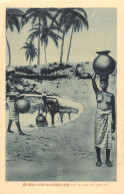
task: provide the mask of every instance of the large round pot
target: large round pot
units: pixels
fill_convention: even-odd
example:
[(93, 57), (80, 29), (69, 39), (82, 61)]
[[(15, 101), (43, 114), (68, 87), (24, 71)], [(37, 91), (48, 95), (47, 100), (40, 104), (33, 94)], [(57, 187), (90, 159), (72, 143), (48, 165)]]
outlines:
[(42, 116), (42, 112), (41, 114), (40, 112), (36, 118), (36, 124), (39, 125), (37, 124), (41, 124), (45, 122), (46, 122), (46, 118), (43, 114)]
[(115, 60), (110, 56), (107, 54), (111, 51), (100, 51), (102, 52), (97, 52), (98, 55), (93, 62), (93, 68), (96, 73), (97, 74), (101, 76), (106, 76), (112, 74), (115, 69)]
[(27, 113), (28, 112), (30, 108), (30, 104), (29, 100), (22, 98), (24, 99), (18, 99), (15, 103), (15, 109), (20, 113)]

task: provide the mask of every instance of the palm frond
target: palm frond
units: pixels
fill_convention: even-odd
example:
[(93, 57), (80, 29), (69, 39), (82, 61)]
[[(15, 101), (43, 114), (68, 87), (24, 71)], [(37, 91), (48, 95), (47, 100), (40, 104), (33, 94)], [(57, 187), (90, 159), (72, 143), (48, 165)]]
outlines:
[(39, 28), (34, 28), (34, 27), (30, 29), (29, 32), (30, 32), (34, 30), (35, 31), (39, 31)]
[(13, 23), (19, 33), (20, 30), (20, 26), (18, 18), (15, 18), (13, 22)]
[(36, 55), (37, 57), (37, 50), (34, 45), (34, 42), (33, 44), (30, 40), (29, 42), (25, 42), (25, 45), (21, 48), (26, 50), (25, 53), (26, 61), (30, 58), (31, 58), (32, 62), (35, 57)]
[(61, 28), (53, 25), (49, 27), (49, 29), (54, 30), (55, 30), (62, 33), (63, 32)]
[(11, 28), (9, 29), (13, 32), (15, 26), (17, 30), (19, 33), (21, 24), (19, 21), (19, 18), (22, 18), (24, 14), (23, 11), (22, 11), (18, 9), (17, 9), (13, 8), (15, 9), (7, 8), (6, 11), (6, 29)]
[(87, 18), (87, 14), (85, 10), (82, 8), (74, 8), (75, 10), (80, 12), (83, 13), (86, 18)]
[(27, 49), (28, 47), (29, 46), (25, 46), (21, 47), (21, 49)]
[(33, 12), (37, 12), (38, 9), (36, 8), (31, 8), (27, 9), (27, 10), (25, 14), (25, 15), (29, 15), (35, 13)]
[(74, 19), (75, 17), (78, 18), (83, 21), (85, 27), (88, 29), (89, 27), (88, 21), (86, 17), (80, 13), (75, 11), (74, 9), (73, 13)]
[(35, 23), (38, 18), (39, 17), (34, 17), (32, 21), (32, 25), (33, 27)]
[(33, 27), (37, 27), (35, 26), (39, 27), (39, 25), (41, 29), (43, 26), (42, 24), (36, 23), (38, 24), (34, 24)]
[(33, 32), (28, 36), (27, 40), (31, 39), (30, 40), (32, 41), (35, 40), (33, 39), (39, 35), (39, 31), (35, 31)]
[(30, 55), (29, 54), (28, 52), (26, 56), (26, 62), (28, 60)]
[(56, 38), (54, 39), (52, 39), (56, 47), (58, 47), (58, 39)]
[(10, 14), (16, 17), (22, 17), (24, 14), (24, 12), (19, 9), (15, 8), (7, 8), (6, 11), (7, 14)]

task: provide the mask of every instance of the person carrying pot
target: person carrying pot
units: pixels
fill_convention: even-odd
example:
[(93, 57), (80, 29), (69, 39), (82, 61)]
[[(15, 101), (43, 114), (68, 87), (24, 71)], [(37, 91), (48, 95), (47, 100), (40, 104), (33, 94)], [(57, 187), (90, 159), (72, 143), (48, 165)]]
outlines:
[(6, 89), (6, 93), (10, 94), (13, 96), (9, 97), (8, 101), (9, 111), (9, 120), (8, 125), (7, 132), (11, 133), (15, 133), (11, 130), (11, 126), (13, 121), (15, 122), (18, 129), (19, 136), (20, 135), (25, 135), (22, 131), (20, 126), (19, 117), (19, 112), (15, 110), (14, 104), (16, 99), (19, 98), (21, 98), (21, 95), (20, 97), (18, 92), (20, 92), (20, 90), (18, 90), (18, 89), (15, 82), (15, 69), (13, 68), (9, 68), (7, 71), (7, 76)]
[(108, 167), (112, 167), (112, 163), (110, 161), (110, 154), (112, 146), (112, 133), (116, 132), (115, 131), (115, 98), (113, 94), (108, 92), (107, 90), (109, 83), (109, 76), (100, 76), (100, 84), (101, 90), (98, 89), (95, 79), (96, 78), (96, 74), (94, 73), (92, 77), (92, 85), (96, 95), (97, 108), (96, 110), (94, 131), (95, 135), (94, 141), (95, 139), (95, 146), (97, 158), (96, 166), (99, 167), (101, 167), (102, 163), (101, 158), (101, 148), (107, 149), (106, 150), (106, 158), (105, 162)]

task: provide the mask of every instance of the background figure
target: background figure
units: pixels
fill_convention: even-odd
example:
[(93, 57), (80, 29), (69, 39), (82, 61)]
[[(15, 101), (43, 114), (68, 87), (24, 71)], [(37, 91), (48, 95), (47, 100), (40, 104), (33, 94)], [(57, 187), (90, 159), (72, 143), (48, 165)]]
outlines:
[(114, 95), (108, 92), (107, 92), (109, 76), (100, 77), (100, 82), (101, 92), (98, 88), (95, 81), (96, 75), (97, 74), (93, 74), (92, 79), (92, 84), (96, 95), (97, 107), (95, 119), (95, 145), (97, 157), (97, 161), (96, 166), (101, 167), (102, 164), (101, 159), (101, 155), (100, 153), (102, 148), (106, 149), (106, 158), (105, 162), (108, 167), (112, 167), (112, 163), (110, 161), (110, 151), (112, 147), (112, 133), (115, 132), (115, 102)]
[(22, 131), (20, 126), (19, 117), (19, 112), (15, 110), (14, 104), (16, 99), (18, 98), (16, 97), (19, 97), (18, 91), (19, 93), (19, 91), (16, 85), (15, 84), (15, 72), (14, 68), (12, 68), (8, 70), (7, 73), (7, 77), (8, 79), (6, 83), (6, 93), (13, 94), (13, 96), (9, 97), (8, 101), (9, 111), (9, 120), (8, 125), (7, 132), (12, 133), (14, 132), (11, 129), (12, 122), (15, 121), (16, 125), (17, 126), (19, 135), (25, 135)]

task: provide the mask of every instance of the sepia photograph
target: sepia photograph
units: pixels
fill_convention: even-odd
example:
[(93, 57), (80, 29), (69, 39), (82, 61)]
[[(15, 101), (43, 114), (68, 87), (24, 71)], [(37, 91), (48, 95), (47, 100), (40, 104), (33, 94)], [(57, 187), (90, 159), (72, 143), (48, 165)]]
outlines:
[(12, 7), (6, 9), (6, 28), (5, 32), (6, 42), (6, 65), (5, 72), (6, 102), (5, 109), (6, 113), (5, 156), (5, 175), (6, 181), (67, 181), (71, 182), (78, 181), (109, 181), (113, 182), (117, 181), (117, 102), (117, 8), (86, 8), (78, 7), (58, 8), (54, 7), (48, 8), (30, 8)]

